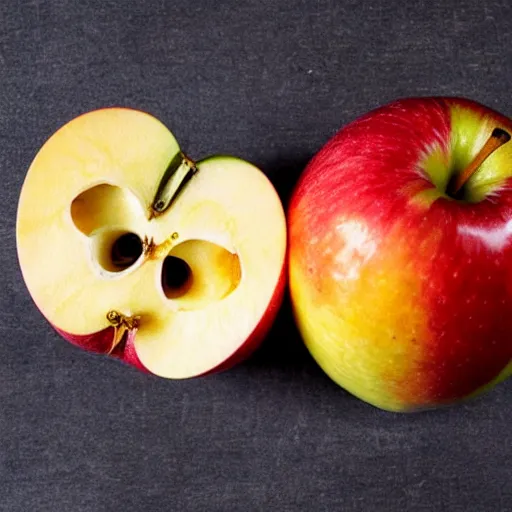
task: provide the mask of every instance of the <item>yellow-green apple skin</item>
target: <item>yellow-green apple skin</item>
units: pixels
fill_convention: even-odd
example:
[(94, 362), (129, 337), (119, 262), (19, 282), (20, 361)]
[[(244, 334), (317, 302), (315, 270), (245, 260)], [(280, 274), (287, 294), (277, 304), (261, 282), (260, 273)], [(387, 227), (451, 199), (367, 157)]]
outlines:
[(296, 187), (289, 208), (289, 276), (294, 313), (305, 344), (320, 366), (335, 382), (359, 398), (385, 410), (414, 411), (453, 403), (489, 389), (512, 373), (512, 142), (503, 145), (488, 157), (463, 188), (461, 199), (452, 199), (446, 191), (451, 178), (469, 164), (497, 127), (512, 133), (511, 119), (473, 101), (457, 98), (412, 98), (397, 101), (371, 112), (345, 127), (313, 158)]

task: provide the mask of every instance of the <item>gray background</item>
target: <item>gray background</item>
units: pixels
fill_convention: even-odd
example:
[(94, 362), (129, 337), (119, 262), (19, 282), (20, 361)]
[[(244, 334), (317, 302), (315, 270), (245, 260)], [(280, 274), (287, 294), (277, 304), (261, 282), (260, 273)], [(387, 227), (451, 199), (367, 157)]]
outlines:
[(81, 352), (59, 338), (35, 309), (23, 284), (16, 260), (14, 227), (18, 195), (27, 167), (44, 140), (66, 121), (87, 110), (110, 105), (132, 106), (152, 112), (171, 128), (188, 153), (195, 158), (218, 152), (236, 154), (259, 165), (274, 181), (285, 202), (308, 158), (341, 126), (373, 107), (403, 95), (466, 95), (512, 116), (512, 3), (508, 0), (381, 2), (345, 0), (264, 0), (123, 2), (111, 0), (82, 1), (2, 0), (0, 7), (0, 234), (2, 240), (0, 314), (0, 510), (5, 511), (324, 511), (512, 511), (512, 381), (500, 386), (491, 395), (467, 405), (408, 417), (384, 413), (350, 397), (326, 378), (303, 349), (286, 305), (270, 337), (254, 357), (232, 371), (204, 379), (174, 382), (144, 375), (113, 360)]

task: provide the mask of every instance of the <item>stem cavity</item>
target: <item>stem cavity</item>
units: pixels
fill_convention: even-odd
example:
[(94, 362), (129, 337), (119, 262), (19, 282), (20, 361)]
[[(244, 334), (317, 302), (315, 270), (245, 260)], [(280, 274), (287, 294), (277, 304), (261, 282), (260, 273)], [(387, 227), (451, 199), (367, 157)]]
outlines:
[(511, 136), (508, 132), (501, 128), (495, 128), (487, 141), (467, 167), (460, 173), (454, 176), (454, 178), (450, 183), (447, 191), (450, 196), (454, 198), (458, 197), (463, 187), (471, 177), (488, 157), (501, 146), (510, 141)]

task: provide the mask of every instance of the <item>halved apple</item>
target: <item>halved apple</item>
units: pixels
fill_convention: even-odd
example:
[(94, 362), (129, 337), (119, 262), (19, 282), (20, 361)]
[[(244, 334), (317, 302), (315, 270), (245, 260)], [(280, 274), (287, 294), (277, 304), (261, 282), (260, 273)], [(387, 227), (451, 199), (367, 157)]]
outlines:
[(186, 378), (228, 368), (249, 355), (259, 344), (272, 324), (282, 299), (285, 281), (286, 225), (282, 204), (273, 186), (261, 171), (243, 160), (220, 155), (195, 163), (184, 156), (171, 132), (155, 118), (137, 110), (116, 108), (93, 111), (70, 121), (47, 141), (30, 166), (20, 197), (17, 224), (18, 255), (25, 282), (37, 306), (52, 325), (68, 340), (88, 350), (111, 354), (148, 371), (167, 378)]

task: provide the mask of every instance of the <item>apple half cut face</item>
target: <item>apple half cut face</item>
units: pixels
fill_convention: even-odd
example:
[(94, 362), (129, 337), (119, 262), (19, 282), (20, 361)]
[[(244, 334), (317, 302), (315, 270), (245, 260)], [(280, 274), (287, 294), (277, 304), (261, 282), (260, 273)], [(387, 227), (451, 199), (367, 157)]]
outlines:
[(32, 297), (44, 316), (65, 338), (84, 349), (111, 354), (152, 373), (169, 378), (187, 378), (227, 368), (248, 356), (261, 342), (273, 322), (282, 299), (285, 281), (286, 223), (282, 205), (274, 187), (260, 170), (238, 158), (218, 156), (194, 163), (182, 153), (173, 135), (161, 122), (144, 112), (114, 107), (87, 113), (66, 124), (44, 144), (30, 167), (20, 197), (17, 222), (17, 246), (22, 273)]

